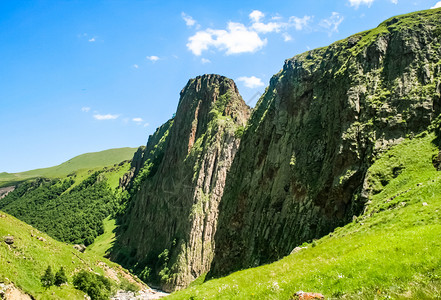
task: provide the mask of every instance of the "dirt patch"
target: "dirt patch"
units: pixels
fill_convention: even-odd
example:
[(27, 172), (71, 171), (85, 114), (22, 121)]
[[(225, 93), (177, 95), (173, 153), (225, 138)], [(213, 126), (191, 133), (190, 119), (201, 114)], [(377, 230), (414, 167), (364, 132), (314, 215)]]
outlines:
[(6, 284), (0, 284), (0, 297), (1, 297), (7, 300), (31, 300), (32, 298), (28, 295), (24, 293), (17, 288), (12, 284), (4, 285)]

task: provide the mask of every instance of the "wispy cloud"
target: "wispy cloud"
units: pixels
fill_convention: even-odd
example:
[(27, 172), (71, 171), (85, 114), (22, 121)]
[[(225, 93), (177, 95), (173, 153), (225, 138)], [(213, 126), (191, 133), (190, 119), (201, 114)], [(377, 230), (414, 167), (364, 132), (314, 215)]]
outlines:
[(244, 76), (237, 78), (237, 81), (239, 81), (243, 82), (246, 87), (251, 88), (255, 88), (259, 87), (264, 86), (264, 84), (260, 78), (253, 76), (248, 77)]
[(441, 1), (438, 1), (435, 5), (431, 7), (431, 9), (440, 8), (441, 8)]
[(338, 12), (332, 12), (331, 16), (329, 18), (323, 19), (320, 21), (319, 25), (324, 28), (327, 29), (329, 35), (330, 35), (334, 32), (338, 32), (338, 27), (344, 19), (343, 15), (342, 17)]
[(89, 107), (83, 107), (80, 109), (84, 112), (89, 112), (91, 108)]
[(146, 123), (142, 126), (146, 127), (150, 125), (149, 123)]
[(133, 68), (138, 69), (139, 67), (139, 65), (135, 64), (133, 64)]
[(94, 42), (97, 40), (95, 39), (97, 38), (93, 37), (87, 40), (90, 42)]
[(209, 59), (203, 58), (202, 57), (201, 62), (204, 64), (211, 63), (211, 61)]
[(291, 16), (289, 20), (289, 26), (293, 26), (295, 29), (299, 31), (304, 29), (304, 28), (308, 26), (308, 24), (312, 21), (312, 17), (310, 16), (305, 16), (301, 18), (295, 16)]
[(280, 16), (271, 19), (268, 23), (264, 21), (265, 15), (262, 11), (254, 10), (248, 15), (251, 23), (248, 27), (242, 23), (228, 21), (226, 29), (216, 29), (208, 28), (204, 30), (200, 30), (188, 39), (187, 48), (195, 55), (200, 56), (205, 51), (211, 48), (214, 48), (220, 51), (224, 51), (227, 55), (245, 53), (252, 53), (261, 49), (267, 44), (268, 40), (260, 35), (272, 33), (278, 33), (283, 35), (285, 42), (292, 39), (287, 31), (291, 28), (298, 30), (305, 29), (312, 19), (311, 15), (300, 18), (292, 15), (285, 23)]
[(138, 117), (134, 118), (132, 118), (132, 121), (138, 123), (144, 122), (143, 121), (143, 119)]
[(110, 120), (117, 119), (119, 116), (120, 115), (108, 114), (103, 115), (101, 114), (96, 114), (92, 116), (97, 120)]
[(199, 27), (199, 26), (196, 21), (197, 20), (194, 20), (191, 16), (186, 14), (187, 13), (182, 12), (181, 15), (182, 19), (185, 21), (186, 25), (186, 26), (191, 27), (195, 26), (195, 24), (198, 29)]
[(153, 55), (151, 56), (147, 56), (146, 58), (151, 61), (154, 62), (158, 61), (160, 58), (157, 56)]
[(292, 40), (292, 36), (287, 33), (285, 33), (281, 36), (283, 36), (285, 42), (291, 41)]
[[(361, 5), (367, 5), (369, 8), (371, 5), (374, 1), (375, 0), (349, 0), (349, 4), (357, 9)], [(393, 3), (394, 0), (392, 0)]]
[(398, 0), (392, 0), (390, 1), (394, 4), (398, 4)]

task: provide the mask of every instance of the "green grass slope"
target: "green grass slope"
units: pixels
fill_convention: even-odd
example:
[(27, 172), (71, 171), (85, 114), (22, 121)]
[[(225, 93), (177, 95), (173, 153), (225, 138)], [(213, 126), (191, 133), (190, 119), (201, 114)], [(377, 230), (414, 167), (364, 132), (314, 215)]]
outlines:
[(73, 172), (84, 169), (94, 169), (117, 164), (123, 161), (132, 159), (133, 155), (138, 148), (127, 148), (119, 148), (106, 150), (98, 152), (88, 153), (77, 156), (57, 166), (33, 170), (17, 173), (0, 173), (0, 186), (4, 186), (15, 182), (19, 182), (28, 179), (37, 177), (56, 178), (64, 177)]
[[(77, 272), (81, 270), (92, 271), (104, 275), (112, 281), (114, 291), (124, 284), (127, 285), (128, 280), (134, 282), (133, 278), (119, 266), (93, 253), (80, 253), (71, 246), (54, 240), (45, 234), (9, 215), (0, 211), (0, 282), (7, 284), (12, 283), (24, 292), (30, 295), (36, 299), (84, 299), (84, 293), (73, 288), (72, 281), (72, 276)], [(54, 272), (62, 266), (65, 270), (69, 281), (67, 285), (63, 285), (60, 287), (53, 286), (48, 289), (43, 288), (41, 284), (40, 279), (49, 264)], [(7, 245), (4, 241), (4, 236), (12, 235), (15, 242), (11, 245)]]
[(91, 245), (96, 237), (104, 232), (104, 219), (117, 213), (121, 204), (119, 185), (119, 179), (130, 167), (129, 163), (121, 163), (115, 166), (102, 168), (97, 171), (89, 170), (85, 172), (77, 171), (74, 175), (59, 179), (48, 179), (42, 178), (29, 180), (18, 185), (16, 189), (0, 200), (0, 209), (10, 214), (61, 241), (77, 244)]
[[(240, 271), (223, 278), (210, 280), (201, 284), (195, 283), (186, 290), (172, 294), (169, 299), (290, 299), (296, 291), (320, 292), (330, 299), (441, 299), (441, 172), (437, 171), (432, 164), (433, 155), (439, 153), (434, 141), (436, 135), (423, 133), (418, 137), (393, 147), (378, 159), (369, 170), (367, 179), (372, 192), (363, 214), (344, 227), (338, 228), (331, 234), (309, 244), (303, 249), (284, 258), (277, 262), (259, 267)], [(202, 278), (196, 281), (203, 282)]]
[(109, 251), (113, 245), (115, 241), (116, 220), (109, 217), (103, 220), (104, 233), (98, 236), (97, 236), (92, 244), (88, 246), (86, 251), (94, 253), (99, 256), (106, 257)]

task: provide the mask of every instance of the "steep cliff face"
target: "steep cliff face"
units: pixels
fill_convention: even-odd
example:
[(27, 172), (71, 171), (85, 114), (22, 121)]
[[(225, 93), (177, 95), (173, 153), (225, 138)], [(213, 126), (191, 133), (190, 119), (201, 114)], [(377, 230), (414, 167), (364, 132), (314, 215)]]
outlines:
[[(159, 141), (150, 140), (145, 150), (157, 158), (155, 163), (144, 162), (144, 167), (134, 179), (140, 181), (138, 188), (130, 202), (130, 208), (119, 236), (120, 256), (125, 252), (133, 261), (137, 261), (135, 268), (141, 278), (168, 291), (185, 287), (193, 280), (210, 268), (214, 247), (214, 235), (217, 223), (218, 205), (223, 193), (226, 176), (240, 143), (240, 136), (249, 116), (249, 109), (240, 96), (234, 81), (218, 75), (205, 75), (191, 80), (182, 91), (176, 115), (167, 135), (162, 135), (164, 150), (162, 155), (155, 154)], [(158, 170), (151, 174), (153, 167)], [(143, 179), (138, 178), (144, 173)], [(149, 151), (149, 144), (153, 145)]]
[[(119, 186), (125, 190), (137, 190), (141, 181), (143, 181), (147, 176), (152, 177), (156, 172), (157, 168), (162, 160), (164, 153), (165, 146), (168, 141), (168, 135), (173, 124), (174, 119), (170, 119), (165, 123), (156, 129), (156, 130), (148, 139), (147, 145), (139, 147), (132, 158), (130, 169), (120, 180), (120, 184)], [(136, 181), (134, 177), (138, 177)]]
[(281, 258), (302, 242), (323, 236), (361, 212), (368, 193), (376, 193), (364, 183), (366, 171), (376, 156), (392, 145), (427, 128), (440, 109), (441, 55), (441, 10), (432, 10), (393, 18), (382, 23), (375, 29), (361, 33), (323, 48), (313, 50), (286, 60), (282, 70), (271, 79), (270, 86), (262, 97), (250, 119), (228, 177), (220, 207), (214, 259), (210, 276), (223, 275), (238, 269), (255, 266)]

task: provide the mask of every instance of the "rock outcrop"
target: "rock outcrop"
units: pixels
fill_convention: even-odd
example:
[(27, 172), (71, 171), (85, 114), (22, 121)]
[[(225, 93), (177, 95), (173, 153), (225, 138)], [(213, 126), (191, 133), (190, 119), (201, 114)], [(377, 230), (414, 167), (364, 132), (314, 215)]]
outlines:
[(168, 134), (170, 129), (173, 124), (173, 119), (170, 119), (165, 123), (156, 129), (156, 130), (153, 134), (149, 136), (147, 145), (139, 147), (132, 158), (130, 170), (120, 178), (120, 182), (119, 187), (125, 190), (129, 190), (133, 188), (138, 188), (133, 186), (135, 183), (134, 178), (137, 177), (140, 171), (144, 170), (144, 174), (139, 177), (137, 181), (137, 185), (147, 175), (146, 173), (147, 169), (150, 177), (151, 177), (156, 173), (156, 168), (150, 171), (149, 166), (158, 166), (161, 161), (164, 154), (165, 143), (166, 143)]
[(10, 186), (6, 187), (0, 188), (0, 199), (1, 199), (7, 196), (9, 193), (14, 191), (15, 190), (15, 186)]
[[(223, 193), (226, 177), (240, 143), (240, 137), (249, 116), (249, 107), (245, 104), (232, 80), (218, 75), (205, 75), (190, 80), (182, 91), (176, 115), (167, 130), (158, 129), (157, 134), (150, 137), (147, 146), (141, 159), (133, 159), (133, 174), (138, 174), (133, 180), (134, 192), (118, 236), (118, 247), (113, 256), (125, 265), (135, 265), (135, 270), (142, 279), (167, 291), (183, 288), (200, 275), (209, 271), (214, 249), (214, 235), (217, 225), (218, 205)], [(137, 166), (135, 161), (142, 161)], [(158, 152), (158, 144), (162, 150)]]
[(282, 70), (271, 79), (269, 88), (261, 98), (249, 121), (228, 177), (219, 210), (215, 255), (209, 276), (220, 276), (236, 270), (268, 263), (289, 254), (300, 243), (324, 236), (338, 226), (344, 225), (361, 212), (368, 193), (372, 193), (364, 183), (366, 171), (376, 156), (389, 147), (426, 129), (440, 112), (441, 60), (441, 10), (431, 10), (393, 18), (382, 23), (375, 29), (361, 33), (323, 48), (309, 51), (286, 60)]

